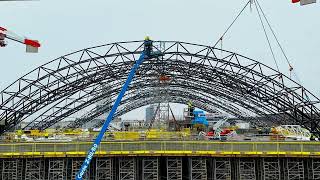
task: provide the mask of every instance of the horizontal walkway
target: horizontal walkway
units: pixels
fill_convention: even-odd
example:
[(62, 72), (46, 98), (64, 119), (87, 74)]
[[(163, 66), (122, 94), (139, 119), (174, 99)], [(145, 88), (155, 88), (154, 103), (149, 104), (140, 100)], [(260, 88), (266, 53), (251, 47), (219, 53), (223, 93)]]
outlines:
[[(95, 156), (178, 156), (206, 156), (223, 157), (227, 156), (238, 157), (276, 157), (280, 156), (289, 157), (310, 157), (308, 156), (320, 157), (320, 142), (225, 142), (203, 141), (134, 141), (130, 142), (102, 142)], [(23, 158), (28, 157), (84, 157), (92, 144), (91, 142), (67, 142), (63, 143), (59, 142), (48, 142), (42, 143), (29, 142), (25, 143), (4, 143), (0, 144), (0, 158), (8, 158), (19, 157)]]

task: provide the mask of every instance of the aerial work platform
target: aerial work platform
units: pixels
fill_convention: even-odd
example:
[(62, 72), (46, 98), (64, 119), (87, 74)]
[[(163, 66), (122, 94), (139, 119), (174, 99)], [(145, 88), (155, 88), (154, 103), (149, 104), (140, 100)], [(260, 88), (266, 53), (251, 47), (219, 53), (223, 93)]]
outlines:
[[(122, 156), (195, 156), (218, 157), (320, 157), (320, 142), (221, 142), (199, 141), (135, 141), (133, 142), (102, 142), (97, 151), (96, 156), (99, 157)], [(31, 142), (25, 143), (6, 143), (0, 144), (0, 158), (13, 158), (56, 157), (85, 157), (87, 150), (91, 145), (91, 142), (41, 142), (37, 143)]]

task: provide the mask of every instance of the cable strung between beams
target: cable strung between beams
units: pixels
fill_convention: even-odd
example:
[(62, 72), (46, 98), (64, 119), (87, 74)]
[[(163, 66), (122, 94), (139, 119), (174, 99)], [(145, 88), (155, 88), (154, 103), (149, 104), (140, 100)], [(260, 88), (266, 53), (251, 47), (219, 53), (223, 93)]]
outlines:
[(213, 47), (213, 48), (217, 46), (217, 44), (221, 41), (222, 43), (223, 38), (229, 30), (237, 20), (240, 16), (242, 13), (246, 8), (250, 3), (251, 5), (252, 0), (249, 0), (243, 8), (236, 17), (226, 30), (218, 40)]
[(274, 62), (278, 71), (279, 72), (280, 72), (279, 67), (277, 61), (275, 57), (275, 55), (270, 42), (265, 26), (263, 22), (263, 20), (261, 16), (260, 12), (258, 8), (257, 2), (258, 1), (254, 0), (255, 4), (254, 2), (258, 15), (258, 16), (260, 20), (265, 36), (268, 43), (269, 48), (272, 54), (272, 56), (274, 60)]

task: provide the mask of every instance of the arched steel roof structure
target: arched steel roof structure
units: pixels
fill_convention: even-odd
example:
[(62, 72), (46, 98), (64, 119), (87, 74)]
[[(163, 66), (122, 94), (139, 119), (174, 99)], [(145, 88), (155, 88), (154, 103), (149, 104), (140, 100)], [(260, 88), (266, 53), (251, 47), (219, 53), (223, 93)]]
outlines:
[[(207, 46), (175, 41), (153, 41), (154, 51), (161, 51), (163, 56), (146, 60), (140, 67), (118, 112), (119, 115), (146, 104), (154, 103), (164, 100), (171, 102), (185, 103), (189, 100), (196, 102), (197, 106), (209, 111), (214, 110), (224, 111), (237, 117), (249, 116), (265, 116), (277, 114), (281, 114), (289, 120), (285, 122), (281, 118), (269, 120), (276, 124), (287, 123), (303, 125), (315, 133), (320, 134), (319, 113), (319, 99), (302, 86), (281, 73), (257, 61), (229, 51), (214, 48)], [(45, 129), (60, 121), (65, 119), (84, 109), (91, 109), (88, 114), (83, 116), (70, 126), (78, 126), (87, 122), (100, 113), (93, 105), (109, 98), (110, 102), (105, 103), (103, 108), (107, 110), (124, 82), (131, 67), (143, 49), (143, 41), (113, 43), (81, 50), (58, 58), (33, 70), (10, 85), (1, 92), (0, 117), (0, 122), (4, 122), (5, 126), (1, 132), (9, 131), (22, 121), (30, 122), (26, 128), (34, 128)], [(164, 75), (170, 79), (164, 83), (158, 79)]]

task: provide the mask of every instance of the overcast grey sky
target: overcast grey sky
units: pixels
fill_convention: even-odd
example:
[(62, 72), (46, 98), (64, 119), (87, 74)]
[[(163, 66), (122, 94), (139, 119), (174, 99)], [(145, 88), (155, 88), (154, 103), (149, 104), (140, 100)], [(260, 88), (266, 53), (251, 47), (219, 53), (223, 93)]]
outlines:
[[(0, 2), (0, 25), (23, 35), (41, 40), (42, 46), (39, 54), (26, 54), (24, 45), (12, 42), (5, 48), (0, 49), (0, 89), (2, 90), (19, 77), (30, 71), (36, 67), (60, 56), (82, 48), (118, 41), (140, 40), (149, 35), (156, 40), (176, 40), (209, 45), (213, 45), (221, 34), (231, 22), (246, 2), (246, 0), (123, 0), (42, 0), (30, 2)], [(298, 4), (291, 4), (291, 0), (259, 0), (273, 26), (285, 50), (300, 78), (304, 86), (316, 95), (320, 97), (320, 86), (319, 82), (320, 68), (319, 50), (320, 46), (320, 3), (302, 7)], [(255, 11), (247, 9), (225, 38), (223, 48), (233, 51), (258, 60), (273, 67), (275, 67)], [(288, 75), (288, 67), (278, 50), (276, 51), (281, 71)]]

